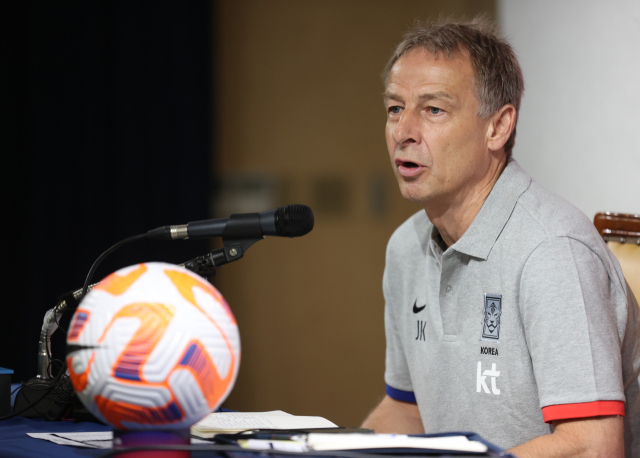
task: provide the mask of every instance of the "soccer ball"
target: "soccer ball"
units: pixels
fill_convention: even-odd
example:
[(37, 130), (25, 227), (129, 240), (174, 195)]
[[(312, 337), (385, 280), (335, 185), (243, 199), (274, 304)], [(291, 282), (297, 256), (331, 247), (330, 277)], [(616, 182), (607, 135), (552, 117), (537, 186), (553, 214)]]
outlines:
[(234, 385), (240, 362), (240, 341), (236, 321), (224, 298), (211, 284), (184, 268), (166, 263), (145, 263), (122, 269), (104, 278), (83, 300), (73, 316), (67, 340), (67, 366), (73, 386), (83, 404), (97, 417), (118, 429), (184, 429), (197, 422), (222, 403)]

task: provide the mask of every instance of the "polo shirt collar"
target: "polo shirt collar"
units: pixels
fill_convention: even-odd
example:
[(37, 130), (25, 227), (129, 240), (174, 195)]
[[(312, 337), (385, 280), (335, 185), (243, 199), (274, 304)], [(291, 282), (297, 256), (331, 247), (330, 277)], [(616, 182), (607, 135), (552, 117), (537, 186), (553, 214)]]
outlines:
[(532, 179), (519, 165), (514, 159), (510, 158), (501, 174), (471, 225), (463, 235), (451, 248), (459, 252), (476, 258), (487, 259), (492, 248), (510, 217), (520, 196), (527, 190), (531, 183)]
[(431, 231), (427, 234), (429, 234), (428, 241), (428, 248), (434, 258), (439, 269), (441, 269), (443, 250), (437, 241), (440, 237), (438, 229), (432, 224)]

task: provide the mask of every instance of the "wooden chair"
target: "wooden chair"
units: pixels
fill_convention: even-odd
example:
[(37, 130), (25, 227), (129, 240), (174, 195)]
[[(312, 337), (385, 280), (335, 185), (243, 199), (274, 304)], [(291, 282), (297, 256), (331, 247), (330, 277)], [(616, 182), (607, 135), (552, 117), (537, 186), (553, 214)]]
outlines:
[(619, 261), (626, 279), (637, 299), (640, 297), (640, 214), (625, 214), (605, 212), (596, 214), (594, 221), (595, 226), (604, 239), (610, 249)]

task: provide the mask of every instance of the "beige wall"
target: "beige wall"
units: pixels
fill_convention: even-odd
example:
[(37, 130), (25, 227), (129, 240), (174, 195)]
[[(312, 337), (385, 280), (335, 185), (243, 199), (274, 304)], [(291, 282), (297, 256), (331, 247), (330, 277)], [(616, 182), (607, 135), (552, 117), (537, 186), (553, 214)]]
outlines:
[(597, 212), (640, 213), (640, 137), (637, 132), (640, 121), (640, 85), (637, 78), (640, 73), (640, 2), (631, 0), (570, 0), (547, 2), (500, 0), (498, 4), (501, 28), (515, 49), (524, 74), (526, 88), (518, 119), (518, 131), (513, 156), (533, 178), (546, 188), (567, 200), (593, 219)]
[(236, 386), (225, 406), (244, 411), (280, 409), (294, 414), (323, 416), (343, 426), (357, 426), (383, 395), (384, 347), (382, 280), (386, 242), (396, 226), (420, 208), (401, 199), (388, 160), (383, 133), (385, 118), (380, 95), (383, 90), (379, 75), (396, 43), (415, 18), (427, 19), (442, 13), (471, 16), (483, 11), (494, 12), (494, 1), (308, 0), (248, 1), (218, 1), (216, 15), (217, 40), (216, 173), (222, 176), (239, 173), (272, 176), (281, 188), (276, 204), (303, 203), (313, 207), (317, 223), (312, 233), (297, 239), (270, 238), (252, 246), (243, 259), (220, 270), (215, 281), (238, 319), (243, 347), (241, 367)]

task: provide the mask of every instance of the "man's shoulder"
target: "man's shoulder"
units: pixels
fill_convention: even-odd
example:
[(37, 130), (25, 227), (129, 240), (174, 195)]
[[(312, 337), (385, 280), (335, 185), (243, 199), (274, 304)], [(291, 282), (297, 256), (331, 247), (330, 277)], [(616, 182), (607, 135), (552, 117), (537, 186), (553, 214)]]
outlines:
[(530, 248), (525, 257), (534, 252), (542, 253), (546, 250), (553, 252), (556, 246), (567, 241), (573, 246), (572, 255), (577, 259), (583, 259), (591, 253), (595, 254), (611, 279), (624, 283), (619, 265), (607, 247), (591, 220), (580, 210), (559, 196), (544, 188), (533, 180), (531, 186), (519, 197), (514, 213), (518, 216), (514, 219), (521, 222), (515, 228), (519, 235), (513, 235), (523, 243), (515, 245), (522, 248), (526, 246)]
[(598, 242), (599, 236), (591, 220), (581, 211), (563, 198), (544, 188), (534, 180), (529, 187), (518, 200), (515, 212), (524, 225), (531, 231), (544, 239), (550, 239), (560, 237), (570, 237), (587, 244)]

